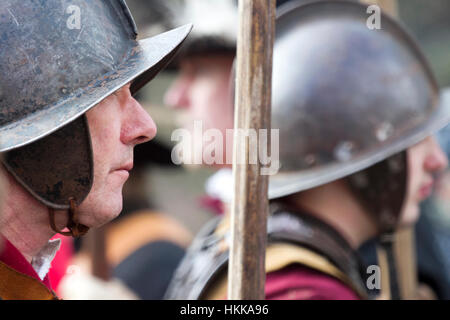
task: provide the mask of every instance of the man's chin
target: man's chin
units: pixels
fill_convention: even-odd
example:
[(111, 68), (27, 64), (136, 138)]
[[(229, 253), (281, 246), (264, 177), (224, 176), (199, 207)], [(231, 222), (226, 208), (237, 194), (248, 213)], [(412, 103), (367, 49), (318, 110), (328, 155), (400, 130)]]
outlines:
[(105, 199), (105, 203), (103, 205), (99, 205), (89, 209), (89, 207), (83, 208), (83, 210), (80, 210), (80, 223), (85, 225), (90, 228), (98, 228), (102, 226), (115, 219), (119, 215), (122, 210), (122, 199), (120, 199), (120, 202), (111, 201), (108, 203)]

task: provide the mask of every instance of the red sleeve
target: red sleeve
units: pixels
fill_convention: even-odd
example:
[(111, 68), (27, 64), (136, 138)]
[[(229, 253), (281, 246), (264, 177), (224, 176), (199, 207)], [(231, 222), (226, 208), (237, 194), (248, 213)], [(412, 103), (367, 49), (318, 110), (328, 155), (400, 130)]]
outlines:
[(274, 272), (268, 273), (266, 280), (266, 299), (271, 300), (359, 300), (358, 295), (349, 287), (342, 282), (335, 278), (319, 271), (314, 270), (299, 264), (294, 264)]
[(53, 288), (59, 295), (58, 288), (59, 284), (62, 279), (66, 274), (68, 268), (74, 255), (74, 242), (72, 238), (64, 236), (57, 234), (51, 239), (61, 239), (61, 245), (52, 262), (51, 267), (48, 274)]

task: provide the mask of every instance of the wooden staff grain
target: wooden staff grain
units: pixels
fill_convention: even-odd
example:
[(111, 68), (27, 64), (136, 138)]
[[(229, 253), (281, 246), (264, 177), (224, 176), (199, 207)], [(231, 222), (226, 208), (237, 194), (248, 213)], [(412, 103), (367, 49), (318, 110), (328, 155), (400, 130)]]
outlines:
[(102, 226), (102, 227), (95, 229), (90, 230), (84, 237), (84, 241), (86, 241), (85, 248), (90, 258), (92, 265), (91, 271), (92, 275), (99, 278), (103, 280), (109, 280), (110, 276), (109, 264), (107, 260), (106, 253), (106, 238), (105, 240), (107, 226)]
[[(398, 230), (395, 235), (394, 246), (394, 254), (396, 258), (398, 280), (401, 297), (403, 299), (413, 299), (416, 297), (418, 284), (417, 285), (418, 279), (416, 254), (414, 231), (414, 227), (409, 227)], [(362, 2), (369, 4), (377, 4), (385, 12), (395, 17), (398, 17), (398, 0), (362, 0)], [(382, 293), (385, 297), (390, 295), (387, 292)], [(389, 286), (383, 286), (383, 288), (387, 288)]]
[(416, 253), (414, 227), (407, 227), (397, 231), (395, 235), (394, 246), (394, 254), (396, 258), (398, 280), (401, 299), (406, 300), (417, 299), (418, 281), (418, 277)]
[[(230, 253), (228, 293), (230, 299), (264, 299), (265, 271), (265, 256), (268, 204), (267, 196), (268, 184), (268, 177), (260, 174), (261, 166), (258, 161), (254, 164), (249, 164), (249, 152), (259, 152), (249, 148), (248, 139), (239, 139), (235, 129), (233, 155), (234, 196), (231, 208), (231, 233), (232, 241)], [(235, 105), (235, 128), (246, 129), (270, 129), (271, 103), (272, 51), (273, 47), (275, 24), (275, 0), (239, 0), (239, 30), (237, 44), (237, 69)], [(238, 159), (243, 159), (245, 164), (239, 164)]]
[[(394, 254), (396, 258), (397, 270), (401, 298), (409, 300), (417, 298), (418, 282), (418, 277), (415, 240), (414, 226), (408, 226), (408, 227), (398, 230), (395, 235), (394, 248)], [(398, 1), (396, 0), (378, 0), (380, 7), (386, 12), (397, 18), (399, 14)]]
[(385, 12), (395, 17), (398, 16), (398, 4), (397, 0), (361, 0), (361, 2), (368, 4), (375, 4), (379, 6)]
[[(397, 230), (394, 236), (394, 253), (397, 269), (397, 276), (401, 299), (414, 299), (417, 297), (418, 281), (416, 251), (414, 230), (414, 226), (410, 226)], [(380, 6), (384, 12), (388, 13), (394, 17), (398, 17), (399, 11), (397, 0), (372, 0), (371, 2)]]

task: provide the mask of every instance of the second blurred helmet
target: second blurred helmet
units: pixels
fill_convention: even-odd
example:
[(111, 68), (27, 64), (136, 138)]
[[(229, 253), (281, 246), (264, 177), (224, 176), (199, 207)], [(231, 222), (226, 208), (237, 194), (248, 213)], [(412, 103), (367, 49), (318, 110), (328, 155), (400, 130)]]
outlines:
[[(269, 197), (273, 199), (299, 192), (360, 172), (352, 177), (352, 184), (357, 188), (385, 188), (387, 184), (380, 184), (373, 180), (385, 174), (392, 177), (389, 184), (392, 190), (376, 190), (371, 192), (383, 197), (371, 201), (382, 229), (394, 229), (405, 195), (407, 169), (406, 156), (403, 151), (445, 125), (450, 120), (450, 104), (440, 102), (438, 87), (426, 60), (412, 38), (394, 21), (386, 15), (381, 15), (382, 29), (373, 31), (367, 27), (367, 6), (347, 1), (322, 1), (304, 5), (301, 0), (287, 5), (280, 11), (277, 22), (273, 69), (272, 128), (280, 130), (280, 172), (270, 178)], [(371, 166), (371, 171), (362, 171)]]

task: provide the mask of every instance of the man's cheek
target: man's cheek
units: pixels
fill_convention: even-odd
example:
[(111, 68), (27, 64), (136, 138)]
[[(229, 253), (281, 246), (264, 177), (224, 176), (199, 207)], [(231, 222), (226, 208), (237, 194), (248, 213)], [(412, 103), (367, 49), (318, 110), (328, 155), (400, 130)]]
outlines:
[(93, 144), (94, 150), (98, 155), (102, 162), (106, 162), (106, 157), (112, 153), (113, 151), (113, 142), (117, 140), (118, 139), (120, 139), (114, 135), (110, 134), (107, 130), (103, 130), (102, 132), (96, 135), (93, 140)]

